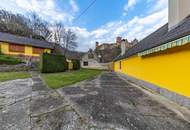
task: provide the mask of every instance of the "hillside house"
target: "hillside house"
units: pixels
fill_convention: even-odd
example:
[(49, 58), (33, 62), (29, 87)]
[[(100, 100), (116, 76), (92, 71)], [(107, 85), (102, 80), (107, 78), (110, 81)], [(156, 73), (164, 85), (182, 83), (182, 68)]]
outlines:
[(107, 67), (106, 64), (100, 62), (100, 58), (99, 55), (97, 55), (92, 49), (88, 49), (90, 50), (82, 56), (81, 62), (81, 66), (82, 68), (97, 69), (108, 69), (108, 65)]
[[(104, 43), (100, 45), (99, 46), (99, 42), (96, 42), (96, 46), (95, 50), (90, 49), (82, 58), (81, 62), (81, 66), (84, 68), (104, 69), (108, 69), (113, 68), (112, 65), (112, 61), (119, 55), (121, 51), (121, 47), (122, 37), (117, 37), (115, 43)], [(126, 39), (125, 41), (125, 45), (126, 49), (130, 49), (128, 48), (132, 47), (133, 43), (131, 42), (129, 43)]]

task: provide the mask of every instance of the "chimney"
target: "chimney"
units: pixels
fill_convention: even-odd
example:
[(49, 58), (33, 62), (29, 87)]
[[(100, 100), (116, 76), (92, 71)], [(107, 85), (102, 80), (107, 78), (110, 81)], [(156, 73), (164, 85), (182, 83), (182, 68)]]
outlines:
[(121, 55), (124, 55), (126, 51), (126, 42), (124, 38), (122, 41), (121, 39)]
[(169, 30), (173, 29), (174, 28), (185, 18), (190, 14), (190, 0), (169, 0), (169, 19), (168, 17), (169, 21)]
[(99, 42), (96, 42), (96, 49), (99, 45)]
[(116, 37), (116, 43), (119, 47), (120, 46), (122, 39), (122, 37)]

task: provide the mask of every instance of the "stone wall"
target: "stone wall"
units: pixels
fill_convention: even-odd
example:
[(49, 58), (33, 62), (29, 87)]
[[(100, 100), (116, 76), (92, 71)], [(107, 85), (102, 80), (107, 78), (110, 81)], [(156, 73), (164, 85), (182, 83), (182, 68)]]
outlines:
[(17, 72), (22, 71), (33, 71), (37, 70), (37, 67), (35, 66), (36, 67), (28, 66), (25, 64), (19, 64), (17, 65), (0, 65), (0, 72), (13, 72), (17, 71), (15, 72), (19, 71)]

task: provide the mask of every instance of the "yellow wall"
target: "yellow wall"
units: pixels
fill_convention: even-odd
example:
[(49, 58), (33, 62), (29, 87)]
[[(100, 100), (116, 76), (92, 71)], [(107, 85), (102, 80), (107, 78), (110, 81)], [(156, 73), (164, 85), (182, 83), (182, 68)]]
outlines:
[(114, 65), (114, 69), (116, 72), (120, 72), (137, 78), (152, 83), (161, 87), (185, 96), (190, 97), (190, 45), (186, 45), (182, 47), (178, 47), (168, 50), (164, 51), (164, 52), (151, 55), (144, 57), (139, 57), (136, 55), (123, 60), (121, 60), (122, 68), (120, 69), (119, 65), (119, 61), (115, 62)]
[(73, 63), (72, 62), (68, 62), (68, 66), (69, 70), (72, 70), (73, 68)]
[[(28, 46), (25, 46), (25, 55), (33, 56), (33, 52), (32, 47)], [(37, 56), (38, 56), (38, 55), (37, 54)]]
[(44, 53), (51, 53), (51, 49), (44, 49)]
[[(11, 55), (19, 55), (32, 56), (36, 56), (37, 57), (41, 55), (39, 54), (33, 54), (32, 51), (32, 47), (30, 46), (25, 46), (25, 53), (11, 52), (9, 50), (9, 43), (6, 43), (0, 42), (1, 53)], [(51, 49), (44, 49), (44, 52), (49, 53), (51, 53)]]

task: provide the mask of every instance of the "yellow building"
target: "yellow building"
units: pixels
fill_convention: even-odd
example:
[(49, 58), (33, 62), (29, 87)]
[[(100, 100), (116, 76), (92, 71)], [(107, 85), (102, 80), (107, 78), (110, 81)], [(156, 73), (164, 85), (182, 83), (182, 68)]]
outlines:
[[(134, 82), (135, 82), (146, 87), (155, 91), (180, 104), (186, 106), (190, 108), (190, 47), (190, 1), (173, 0), (169, 0), (169, 22), (148, 36), (142, 40), (137, 44), (127, 51), (122, 55), (118, 56), (114, 62), (114, 71), (127, 75), (125, 76)], [(178, 1), (178, 4), (174, 3)]]
[(39, 57), (41, 53), (51, 53), (51, 52), (53, 48), (53, 44), (46, 41), (38, 40), (30, 38), (22, 37), (6, 33), (4, 33), (0, 32), (0, 53), (8, 55), (11, 55), (23, 57)]

